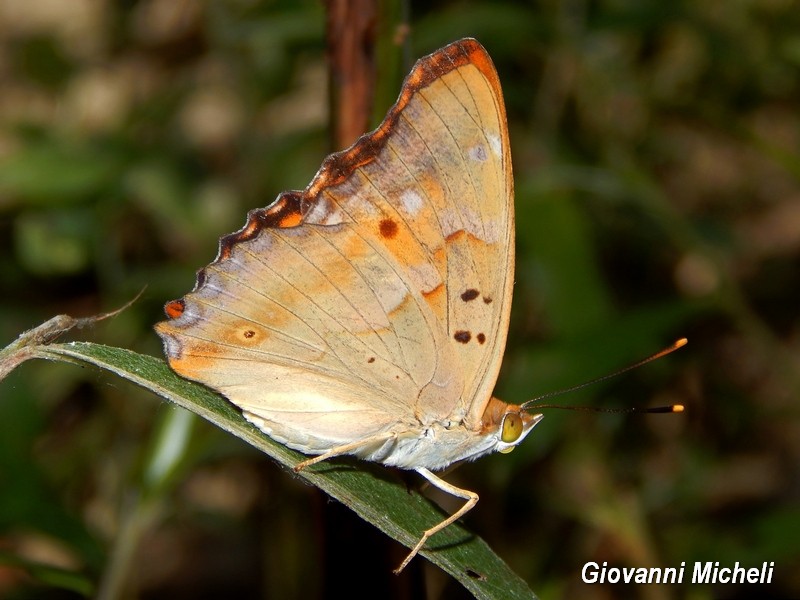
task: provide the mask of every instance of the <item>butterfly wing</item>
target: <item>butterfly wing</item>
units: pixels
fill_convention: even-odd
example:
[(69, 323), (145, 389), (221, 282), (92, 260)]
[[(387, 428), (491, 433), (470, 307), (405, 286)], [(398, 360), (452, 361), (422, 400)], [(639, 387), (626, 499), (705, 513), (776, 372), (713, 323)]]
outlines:
[(169, 320), (156, 325), (172, 369), (221, 392), (275, 438), (310, 454), (388, 431), (404, 431), (435, 421), (464, 419), (476, 427), (495, 382), (505, 342), (513, 271), (513, 206), (510, 162), (504, 110), (497, 76), (485, 50), (474, 40), (461, 40), (419, 61), (405, 82), (401, 96), (379, 128), (342, 152), (329, 156), (305, 192), (284, 192), (269, 208), (252, 210), (243, 229), (222, 239), (217, 259), (200, 272), (194, 291), (165, 307)]

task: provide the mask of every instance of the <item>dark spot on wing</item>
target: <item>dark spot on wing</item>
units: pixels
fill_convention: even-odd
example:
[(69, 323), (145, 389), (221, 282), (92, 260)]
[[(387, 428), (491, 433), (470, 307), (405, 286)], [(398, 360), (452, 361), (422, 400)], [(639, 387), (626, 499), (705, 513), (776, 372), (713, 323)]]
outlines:
[(490, 304), (493, 300), (491, 297), (485, 296), (484, 295), (483, 300), (485, 304)]
[(249, 339), (254, 337), (255, 335), (255, 331), (251, 330), (247, 330), (242, 333), (242, 334), (244, 338)]
[(461, 295), (461, 299), (465, 302), (468, 302), (473, 300), (479, 296), (479, 290), (472, 288), (465, 290)]
[(395, 221), (389, 218), (384, 218), (380, 223), (379, 228), (381, 236), (388, 239), (392, 239), (396, 236), (398, 231), (398, 227)]
[(485, 343), (486, 339), (486, 337), (484, 333), (479, 333), (476, 337), (477, 340), (481, 345)]
[(454, 339), (459, 342), (464, 344), (468, 343), (471, 339), (471, 332), (463, 330), (459, 330), (454, 333)]

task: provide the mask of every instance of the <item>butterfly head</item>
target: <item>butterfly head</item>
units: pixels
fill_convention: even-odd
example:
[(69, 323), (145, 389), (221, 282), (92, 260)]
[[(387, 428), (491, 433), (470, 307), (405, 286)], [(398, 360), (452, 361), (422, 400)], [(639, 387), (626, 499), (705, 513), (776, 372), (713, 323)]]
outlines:
[(494, 451), (505, 453), (511, 452), (543, 418), (543, 414), (533, 414), (525, 411), (521, 406), (508, 404), (496, 398), (492, 397), (484, 412), (482, 422), (485, 433), (494, 436), (495, 442)]

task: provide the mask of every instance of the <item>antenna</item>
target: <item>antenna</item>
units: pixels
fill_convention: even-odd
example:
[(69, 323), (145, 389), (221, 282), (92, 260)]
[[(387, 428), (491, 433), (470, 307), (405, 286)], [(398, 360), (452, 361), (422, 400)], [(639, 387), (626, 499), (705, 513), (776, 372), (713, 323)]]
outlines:
[(669, 346), (645, 358), (623, 368), (611, 373), (565, 389), (548, 392), (523, 403), (520, 409), (527, 410), (535, 404), (537, 409), (554, 408), (586, 412), (629, 413), (678, 413), (684, 411), (684, 405), (680, 404), (648, 408), (609, 408), (578, 406), (569, 406), (549, 404), (536, 404), (540, 401), (557, 396), (571, 393), (576, 391), (612, 378), (639, 367), (674, 352), (688, 343), (687, 338), (681, 338)]

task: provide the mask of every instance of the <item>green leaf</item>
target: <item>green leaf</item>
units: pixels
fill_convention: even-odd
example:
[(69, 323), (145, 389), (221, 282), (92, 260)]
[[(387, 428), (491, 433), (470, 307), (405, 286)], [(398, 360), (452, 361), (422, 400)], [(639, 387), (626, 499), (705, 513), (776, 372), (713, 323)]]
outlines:
[[(249, 424), (231, 404), (205, 387), (180, 378), (171, 371), (163, 360), (119, 348), (80, 342), (40, 345), (31, 349), (29, 356), (47, 359), (92, 364), (128, 380), (199, 415), (264, 452), (289, 469), (305, 457), (274, 441)], [(297, 475), (323, 490), (353, 510), (360, 516), (406, 546), (411, 547), (417, 542), (423, 530), (439, 522), (443, 517), (442, 511), (419, 493), (409, 493), (404, 485), (387, 477), (384, 469), (373, 464), (347, 459), (337, 459), (313, 466)], [(432, 538), (420, 553), (455, 578), (476, 597), (491, 599), (536, 598), (525, 583), (479, 538), (458, 524), (454, 524)]]

